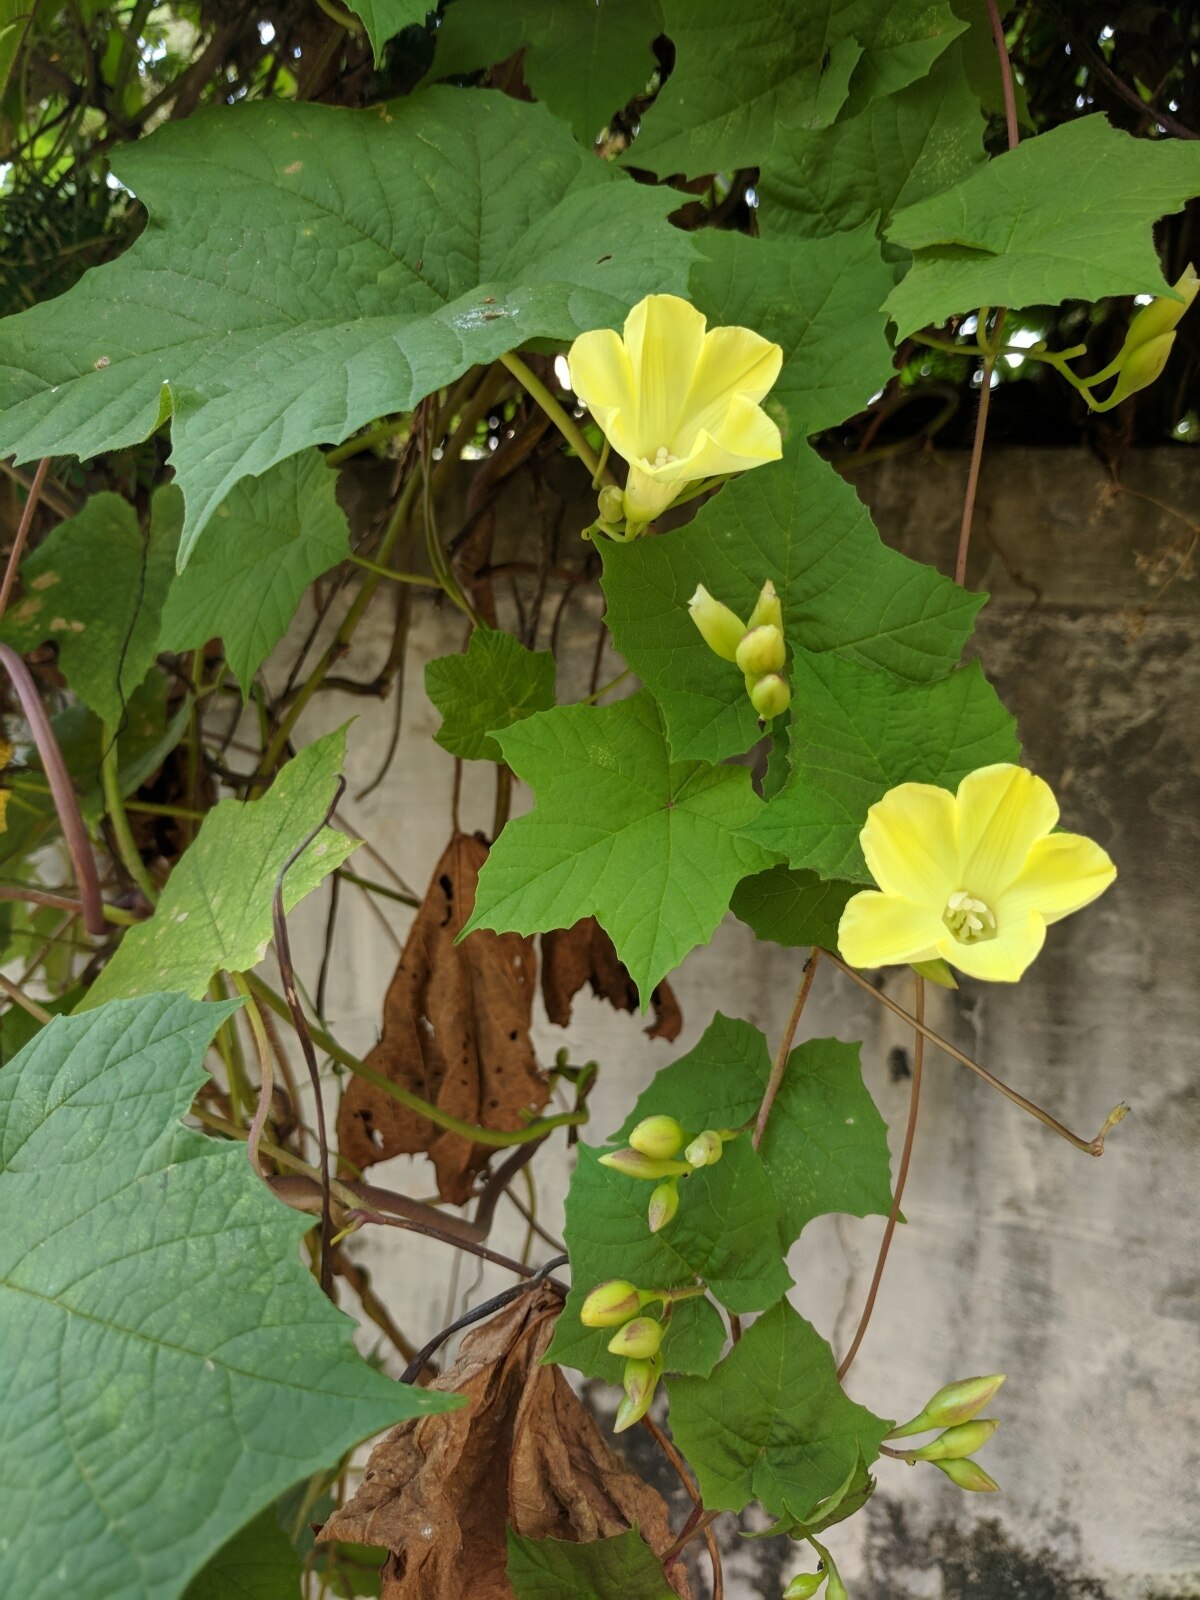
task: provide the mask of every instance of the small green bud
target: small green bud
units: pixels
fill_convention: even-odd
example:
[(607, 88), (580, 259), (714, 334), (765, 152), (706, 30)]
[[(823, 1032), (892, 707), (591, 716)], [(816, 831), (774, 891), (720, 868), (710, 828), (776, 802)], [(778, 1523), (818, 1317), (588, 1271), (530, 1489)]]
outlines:
[(932, 1464), (944, 1473), (961, 1489), (976, 1492), (997, 1492), (1000, 1486), (974, 1461), (962, 1457), (943, 1461), (934, 1461)]
[(940, 1428), (946, 1428), (973, 1419), (996, 1393), (1005, 1380), (1006, 1374), (996, 1374), (959, 1381), (942, 1388), (928, 1401), (922, 1411), (909, 1422), (892, 1430), (886, 1437), (890, 1439), (902, 1438)]
[(750, 699), (761, 720), (767, 721), (787, 710), (791, 700), (791, 691), (785, 679), (775, 673), (769, 673), (759, 679), (750, 693)]
[(826, 1600), (849, 1600), (847, 1589), (841, 1579), (839, 1572), (831, 1565), (828, 1572), (826, 1595)]
[(664, 1333), (663, 1326), (650, 1317), (636, 1317), (621, 1327), (608, 1343), (607, 1348), (611, 1354), (641, 1360), (647, 1360), (657, 1355)]
[(1200, 289), (1200, 282), (1191, 263), (1173, 286), (1175, 292), (1184, 298), (1176, 302), (1162, 297), (1156, 298), (1137, 312), (1130, 323), (1121, 357), (1127, 358), (1136, 349), (1153, 341), (1165, 333), (1174, 332)]
[(748, 631), (766, 625), (772, 625), (782, 630), (783, 622), (781, 605), (773, 582), (768, 579), (763, 586), (747, 624)]
[(1147, 388), (1156, 381), (1166, 366), (1175, 338), (1174, 332), (1167, 332), (1140, 344), (1123, 359), (1114, 388), (1106, 400), (1092, 409), (1101, 410), (1111, 409), (1133, 394)]
[(637, 1179), (656, 1181), (666, 1177), (686, 1174), (690, 1169), (684, 1162), (651, 1158), (638, 1151), (630, 1149), (622, 1149), (599, 1157), (600, 1164)]
[(757, 677), (765, 673), (778, 673), (786, 661), (786, 649), (783, 632), (774, 624), (763, 624), (746, 632), (739, 644), (735, 656), (736, 664), (746, 674)]
[(619, 1405), (614, 1425), (614, 1432), (622, 1432), (640, 1420), (648, 1411), (663, 1369), (661, 1359), (656, 1357), (648, 1360), (630, 1360), (626, 1362), (623, 1377), (625, 1396)]
[(783, 1595), (783, 1600), (809, 1600), (819, 1589), (826, 1580), (827, 1572), (818, 1573), (799, 1573), (792, 1579)]
[(652, 1159), (669, 1159), (676, 1156), (685, 1143), (686, 1134), (680, 1124), (672, 1117), (665, 1115), (655, 1115), (640, 1121), (629, 1135), (629, 1145), (636, 1151)]
[(595, 1287), (586, 1297), (579, 1314), (581, 1322), (587, 1327), (598, 1328), (619, 1326), (637, 1314), (641, 1306), (639, 1292), (633, 1284), (624, 1280), (610, 1280)]
[(731, 609), (715, 599), (702, 584), (698, 586), (689, 603), (690, 614), (706, 643), (721, 659), (731, 662), (735, 660), (738, 647), (746, 631), (746, 627)]
[(999, 1425), (995, 1419), (978, 1419), (950, 1427), (929, 1444), (905, 1453), (905, 1460), (935, 1462), (965, 1458), (981, 1447), (988, 1441)]
[(714, 1130), (706, 1130), (688, 1144), (684, 1153), (686, 1160), (693, 1169), (715, 1164), (720, 1160), (723, 1153), (723, 1143), (720, 1133)]
[(624, 490), (609, 484), (601, 489), (598, 496), (599, 519), (610, 524), (625, 524), (625, 499)]
[(672, 1221), (678, 1211), (679, 1203), (678, 1178), (672, 1178), (660, 1183), (651, 1194), (648, 1209), (648, 1226), (651, 1233), (656, 1233)]

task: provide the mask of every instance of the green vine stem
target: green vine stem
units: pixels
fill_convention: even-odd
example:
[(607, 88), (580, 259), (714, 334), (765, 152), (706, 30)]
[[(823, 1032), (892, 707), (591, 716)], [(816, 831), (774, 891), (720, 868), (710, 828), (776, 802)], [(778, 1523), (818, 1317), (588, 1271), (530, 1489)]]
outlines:
[(117, 737), (116, 731), (104, 723), (101, 736), (102, 744), (101, 776), (105, 804), (120, 859), (130, 877), (151, 906), (157, 904), (158, 890), (142, 858), (132, 834), (121, 791)]
[(613, 484), (615, 480), (592, 449), (578, 426), (545, 385), (519, 356), (511, 352), (500, 357), (501, 361), (552, 421), (589, 470), (594, 484)]

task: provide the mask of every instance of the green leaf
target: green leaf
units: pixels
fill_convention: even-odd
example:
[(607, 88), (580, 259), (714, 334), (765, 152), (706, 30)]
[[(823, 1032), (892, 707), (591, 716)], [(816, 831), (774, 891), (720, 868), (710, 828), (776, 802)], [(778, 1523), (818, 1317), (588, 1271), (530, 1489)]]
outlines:
[(387, 42), (404, 29), (411, 26), (424, 27), (428, 13), (437, 9), (425, 0), (350, 0), (350, 7), (363, 21), (371, 44), (376, 65), (380, 62)]
[(145, 678), (157, 652), (160, 611), (173, 574), (183, 509), (180, 493), (169, 485), (154, 493), (148, 534), (143, 534), (134, 508), (120, 496), (105, 492), (92, 496), (76, 516), (60, 523), (21, 564), (23, 599), (11, 609), (0, 628), (0, 637), (24, 654), (48, 639), (57, 643), (59, 666), (70, 687), (112, 730), (119, 728), (128, 699)]
[(645, 89), (657, 65), (651, 46), (664, 27), (660, 0), (523, 0), (520, 5), (496, 5), (493, 0), (453, 0), (439, 24), (433, 77), (461, 76), (498, 63), (523, 48), (522, 72), (530, 91), (556, 115), (569, 122), (577, 138), (591, 147), (617, 111)]
[(861, 44), (835, 28), (836, 7), (780, 6), (777, 0), (745, 0), (735, 8), (716, 0), (663, 0), (664, 23), (677, 51), (674, 70), (641, 121), (640, 131), (626, 159), (633, 165), (664, 175), (681, 174), (687, 178), (749, 166), (763, 166), (799, 130), (829, 126), (846, 100), (852, 74), (863, 53)]
[[(791, 1052), (760, 1151), (774, 1192), (782, 1246), (787, 1249), (814, 1217), (834, 1212), (858, 1216), (887, 1215), (892, 1200), (886, 1127), (862, 1081), (858, 1045), (831, 1039), (808, 1040)], [(708, 1127), (740, 1127), (757, 1115), (770, 1073), (771, 1060), (764, 1037), (754, 1026), (718, 1013), (694, 1049), (660, 1071), (638, 1100), (617, 1137), (621, 1142), (644, 1116), (673, 1114), (690, 1133)], [(726, 1146), (725, 1158), (743, 1141), (739, 1139)]]
[(892, 1424), (847, 1399), (837, 1382), (834, 1360), (826, 1342), (784, 1301), (760, 1317), (707, 1379), (680, 1378), (671, 1385), (671, 1420), (674, 1439), (696, 1474), (706, 1509), (739, 1511), (756, 1499), (773, 1515), (804, 1521), (819, 1501), (837, 1492), (861, 1457), (869, 1465)]
[[(737, 1314), (764, 1308), (780, 1299), (792, 1282), (784, 1264), (775, 1216), (776, 1202), (762, 1160), (745, 1138), (728, 1142), (721, 1160), (680, 1180), (680, 1205), (675, 1219), (655, 1235), (647, 1229), (647, 1208), (653, 1185), (599, 1165), (599, 1151), (582, 1144), (567, 1198), (565, 1238), (571, 1258), (572, 1286), (546, 1358), (616, 1383), (624, 1362), (605, 1351), (614, 1329), (586, 1329), (579, 1321), (579, 1309), (587, 1293), (600, 1282), (619, 1276), (646, 1290), (679, 1287), (701, 1277), (715, 1297)], [(712, 1306), (696, 1298), (681, 1302), (671, 1318), (662, 1350), (666, 1371), (707, 1372), (720, 1355), (725, 1333)]]
[(609, 934), (638, 988), (644, 1010), (656, 985), (696, 946), (710, 941), (739, 879), (772, 863), (771, 853), (741, 835), (762, 809), (746, 769), (671, 761), (656, 703), (645, 691), (609, 707), (559, 707), (517, 723), (498, 738), (506, 761), (538, 794), (534, 811), (507, 824), (481, 871), (474, 912), (463, 936), (478, 927), (530, 933), (568, 927), (593, 914)]
[(704, 257), (693, 266), (690, 281), (693, 300), (713, 323), (749, 326), (783, 346), (785, 364), (766, 404), (784, 409), (796, 436), (815, 433), (861, 410), (892, 375), (892, 351), (886, 336), (886, 317), (879, 308), (893, 283), (893, 272), (883, 261), (872, 223), (856, 230), (813, 241), (764, 240), (730, 232), (703, 230), (696, 238)]
[(298, 1258), (299, 1239), (312, 1220), (282, 1207), (249, 1168), (243, 1146), (210, 1140), (180, 1125), (204, 1076), (203, 1057), (214, 1028), (233, 1008), (158, 994), (79, 1016), (54, 1019), (0, 1075), (0, 1208), (7, 1220), (0, 1248), (0, 1348), (20, 1355), (0, 1367), (0, 1498), (5, 1506), (4, 1577), (13, 1595), (94, 1594), (109, 1600), (173, 1600), (244, 1521), (298, 1479), (331, 1465), (359, 1439), (398, 1420), (455, 1404), (454, 1397), (396, 1384), (370, 1368), (354, 1351), (352, 1321), (329, 1305)]
[(114, 169), (146, 205), (150, 224), (122, 258), (91, 271), (67, 294), (0, 323), (0, 453), (26, 460), (48, 453), (86, 456), (142, 440), (174, 411), (172, 462), (187, 505), (181, 560), (233, 486), (312, 444), (339, 442), (376, 417), (402, 411), (471, 368), (535, 338), (570, 339), (584, 329), (621, 323), (631, 303), (650, 291), (682, 291), (694, 249), (687, 236), (664, 221), (677, 196), (637, 184), (581, 147), (547, 110), (496, 93), (434, 88), (368, 111), (274, 101), (207, 111), (164, 126), (114, 156)]
[(1102, 115), (1095, 115), (1064, 124), (1005, 153), (950, 190), (896, 213), (888, 230), (889, 240), (914, 252), (913, 266), (886, 302), (901, 335), (979, 306), (1055, 305), (1067, 299), (1094, 301), (1111, 295), (1168, 293), (1153, 240), (1152, 224), (1200, 193), (1200, 152), (1189, 141), (1140, 139), (1114, 129)]
[[(283, 768), (264, 797), (250, 802), (223, 799), (205, 818), (194, 842), (179, 860), (165, 886), (153, 917), (127, 931), (116, 953), (91, 988), (80, 1010), (114, 999), (174, 988), (199, 999), (217, 970), (246, 971), (262, 960), (272, 934), (272, 905), (276, 876), (299, 843), (319, 825), (334, 797), (337, 779), (344, 763), (345, 729), (312, 742)], [(285, 877), (283, 902), (289, 912), (352, 852), (357, 843), (327, 828), (305, 850)]]
[(208, 1562), (187, 1587), (183, 1600), (296, 1600), (301, 1591), (302, 1567), (300, 1559), (269, 1507), (238, 1532)]
[(757, 214), (763, 236), (817, 237), (887, 218), (895, 208), (925, 199), (963, 178), (983, 161), (983, 122), (978, 103), (965, 78), (958, 42), (952, 44), (926, 77), (895, 94), (872, 100), (863, 111), (827, 129), (795, 132), (771, 163), (764, 167), (756, 186), (760, 202)]
[(764, 581), (770, 577), (780, 594), (793, 666), (833, 655), (875, 666), (917, 682), (941, 676), (959, 657), (984, 597), (967, 593), (930, 569), (884, 546), (855, 491), (802, 442), (787, 445), (782, 463), (746, 474), (725, 487), (685, 528), (628, 544), (603, 542), (604, 586), (614, 644), (659, 702), (673, 753), (678, 760), (717, 760), (745, 751), (761, 734), (739, 670), (707, 649), (686, 607), (699, 582), (744, 619), (749, 613)]
[(812, 872), (777, 866), (743, 881), (734, 892), (730, 910), (753, 930), (757, 938), (787, 947), (816, 947), (836, 951), (838, 926), (844, 906), (859, 886), (838, 880), (825, 881)]
[(441, 657), (426, 664), (425, 672), (426, 692), (444, 718), (435, 740), (450, 753), (464, 759), (502, 761), (501, 747), (490, 734), (504, 730), (534, 713), (550, 709), (555, 705), (555, 664), (552, 652), (531, 652), (509, 633), (478, 627), (473, 630), (466, 653)]
[(824, 877), (872, 883), (857, 839), (870, 806), (893, 786), (912, 780), (954, 789), (963, 776), (981, 766), (1020, 759), (1014, 724), (975, 660), (939, 682), (915, 686), (835, 657), (811, 658), (795, 665), (790, 775), (782, 790), (746, 832), (785, 856), (791, 866), (811, 868)]
[(326, 467), (322, 453), (309, 448), (277, 464), (260, 477), (240, 482), (218, 508), (203, 540), (183, 572), (174, 577), (163, 607), (159, 649), (177, 651), (194, 648), (218, 635), (223, 641), (230, 670), (246, 691), (258, 667), (285, 633), (310, 582), (346, 558), (349, 526), (336, 498), (336, 475)]
[(661, 1563), (634, 1528), (618, 1535), (581, 1543), (547, 1539), (522, 1538), (509, 1528), (507, 1575), (519, 1600), (675, 1600), (675, 1592), (665, 1580)]
[(844, 115), (859, 113), (872, 100), (891, 95), (926, 77), (948, 46), (968, 29), (947, 0), (890, 0), (882, 5), (879, 0), (855, 0), (837, 7), (837, 25), (841, 31), (854, 34), (864, 45), (864, 53), (851, 82), (851, 94)]

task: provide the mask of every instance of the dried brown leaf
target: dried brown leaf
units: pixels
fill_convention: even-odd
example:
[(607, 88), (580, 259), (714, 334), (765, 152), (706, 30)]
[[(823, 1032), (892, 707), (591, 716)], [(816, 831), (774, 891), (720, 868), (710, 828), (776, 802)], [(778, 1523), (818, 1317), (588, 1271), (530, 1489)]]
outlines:
[[(613, 1452), (558, 1367), (541, 1365), (562, 1301), (550, 1287), (536, 1288), (464, 1338), (457, 1362), (431, 1386), (465, 1395), (470, 1403), (460, 1411), (401, 1424), (374, 1449), (358, 1492), (330, 1518), (318, 1538), (382, 1546), (392, 1552), (384, 1569), (383, 1600), (507, 1600), (514, 1596), (506, 1575), (505, 1522), (525, 1537), (590, 1541), (622, 1532), (635, 1524), (656, 1554), (666, 1552), (673, 1538), (664, 1501)], [(692, 1600), (682, 1564), (676, 1562), (669, 1577), (682, 1600)]]
[[(515, 1130), (548, 1100), (548, 1088), (528, 1035), (536, 980), (536, 955), (532, 939), (480, 930), (459, 945), (454, 944), (473, 907), (479, 870), (487, 856), (487, 845), (477, 837), (456, 832), (439, 861), (386, 995), (382, 1039), (366, 1058), (373, 1069), (462, 1120), (494, 1130)], [(339, 1152), (359, 1171), (397, 1154), (427, 1152), (435, 1165), (439, 1194), (457, 1205), (469, 1199), (475, 1176), (494, 1150), (443, 1130), (358, 1077), (348, 1086), (338, 1113)]]
[[(568, 929), (542, 934), (542, 993), (549, 1020), (564, 1028), (570, 1022), (573, 997), (589, 982), (594, 993), (617, 1009), (632, 1013), (638, 1009), (638, 991), (607, 933), (589, 916)], [(664, 981), (654, 989), (651, 999), (655, 1022), (644, 1030), (649, 1038), (673, 1041), (681, 1031), (683, 1018), (678, 1003), (669, 983)]]

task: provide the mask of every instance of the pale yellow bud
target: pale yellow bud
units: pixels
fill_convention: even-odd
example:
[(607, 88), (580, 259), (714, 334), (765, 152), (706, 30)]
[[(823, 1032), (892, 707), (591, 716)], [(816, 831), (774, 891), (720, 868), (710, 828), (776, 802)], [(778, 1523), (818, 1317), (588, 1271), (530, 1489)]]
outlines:
[(662, 1342), (664, 1327), (650, 1317), (637, 1317), (622, 1326), (608, 1343), (607, 1348), (611, 1354), (642, 1360), (649, 1359), (657, 1355)]
[(608, 485), (601, 489), (598, 496), (598, 509), (600, 518), (610, 524), (622, 524), (625, 520), (625, 501), (624, 492), (618, 487)]
[(784, 1592), (782, 1600), (809, 1600), (819, 1589), (826, 1580), (827, 1573), (800, 1573), (793, 1578)]
[(738, 647), (747, 628), (731, 609), (714, 598), (703, 585), (698, 585), (689, 603), (689, 612), (706, 643), (720, 658), (730, 662), (735, 660)]
[(887, 1437), (893, 1439), (905, 1437), (939, 1428), (944, 1428), (968, 1421), (977, 1415), (1004, 1383), (1006, 1374), (996, 1374), (959, 1381), (941, 1388), (927, 1403), (920, 1413), (909, 1422), (892, 1430)]
[(1172, 287), (1183, 299), (1175, 301), (1160, 297), (1156, 298), (1137, 312), (1129, 326), (1122, 354), (1127, 357), (1137, 348), (1151, 342), (1165, 333), (1173, 332), (1192, 303), (1200, 286), (1200, 282), (1191, 263)]
[(1167, 332), (1142, 343), (1123, 358), (1115, 386), (1106, 401), (1092, 408), (1099, 411), (1111, 409), (1133, 394), (1142, 390), (1154, 383), (1164, 370), (1175, 340), (1175, 332)]
[(960, 1488), (971, 1492), (997, 1492), (1000, 1486), (973, 1460), (956, 1458), (950, 1460), (936, 1461), (932, 1463)]
[(695, 1169), (714, 1164), (720, 1160), (723, 1153), (723, 1142), (719, 1132), (712, 1130), (706, 1130), (689, 1143), (684, 1153), (688, 1164)]
[(614, 1432), (623, 1432), (642, 1418), (650, 1407), (662, 1370), (662, 1362), (659, 1357), (646, 1360), (630, 1360), (626, 1362), (623, 1377), (625, 1396), (619, 1406), (614, 1426)]
[(664, 1177), (682, 1175), (690, 1170), (684, 1162), (651, 1158), (634, 1149), (622, 1149), (599, 1157), (600, 1164), (634, 1178), (656, 1182)]
[(651, 1194), (647, 1216), (649, 1231), (655, 1234), (672, 1221), (678, 1211), (679, 1205), (678, 1179), (668, 1179), (658, 1185)]
[(977, 1419), (951, 1427), (930, 1443), (922, 1447), (905, 1453), (905, 1460), (936, 1462), (965, 1458), (980, 1448), (988, 1441), (999, 1425), (995, 1419)]
[(747, 632), (739, 643), (735, 656), (736, 664), (744, 673), (756, 677), (766, 673), (778, 673), (783, 666), (786, 658), (786, 648), (783, 633), (779, 627), (772, 623), (758, 626)]
[(611, 1280), (597, 1286), (586, 1297), (579, 1313), (580, 1320), (586, 1327), (597, 1328), (617, 1326), (635, 1316), (640, 1309), (641, 1303), (638, 1291), (632, 1283), (624, 1280)]
[(764, 625), (773, 625), (782, 631), (783, 621), (781, 605), (773, 582), (768, 579), (763, 586), (747, 624), (748, 631)]
[(777, 674), (771, 673), (761, 678), (750, 691), (751, 702), (762, 721), (768, 721), (786, 711), (791, 702), (791, 692), (786, 680)]
[(669, 1159), (675, 1156), (684, 1145), (686, 1135), (680, 1124), (672, 1117), (665, 1115), (654, 1115), (638, 1123), (629, 1135), (629, 1144), (631, 1148), (652, 1159)]

